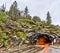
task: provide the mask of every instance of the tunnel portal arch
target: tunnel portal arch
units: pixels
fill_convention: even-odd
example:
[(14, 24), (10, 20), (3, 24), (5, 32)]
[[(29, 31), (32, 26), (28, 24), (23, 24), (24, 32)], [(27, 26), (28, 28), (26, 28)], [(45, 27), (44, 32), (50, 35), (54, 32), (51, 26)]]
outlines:
[[(50, 34), (50, 33), (33, 33), (32, 35), (28, 36), (28, 41), (29, 41), (29, 44), (36, 44), (36, 43), (39, 43), (40, 44), (39, 41), (43, 41), (44, 38), (45, 43), (52, 43), (54, 39), (57, 37), (55, 36), (56, 34)], [(41, 40), (42, 39), (42, 40)], [(42, 42), (41, 43), (42, 43)]]

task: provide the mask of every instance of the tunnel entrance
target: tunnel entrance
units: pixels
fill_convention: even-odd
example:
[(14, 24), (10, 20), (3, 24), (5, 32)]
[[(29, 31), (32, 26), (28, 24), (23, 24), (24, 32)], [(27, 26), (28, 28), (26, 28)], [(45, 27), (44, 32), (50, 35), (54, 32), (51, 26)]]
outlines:
[(45, 33), (44, 35), (40, 36), (37, 41), (37, 44), (40, 45), (44, 45), (48, 44), (51, 45), (52, 41), (50, 38), (52, 37), (49, 38)]
[(41, 45), (50, 44), (48, 45), (52, 44), (52, 42), (54, 38), (52, 36), (54, 35), (50, 36), (49, 34), (41, 33), (35, 33), (33, 34), (27, 37), (29, 38), (27, 39), (29, 42), (29, 44), (36, 44)]

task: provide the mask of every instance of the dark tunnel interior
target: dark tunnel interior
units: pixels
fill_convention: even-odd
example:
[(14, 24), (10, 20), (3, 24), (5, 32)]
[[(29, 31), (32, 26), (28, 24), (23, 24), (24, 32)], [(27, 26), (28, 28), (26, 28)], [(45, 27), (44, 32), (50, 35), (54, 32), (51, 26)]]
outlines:
[(30, 44), (34, 44), (35, 43), (41, 45), (47, 44), (51, 44), (53, 40), (53, 39), (50, 35), (46, 34), (42, 33), (44, 34), (38, 33), (34, 33), (36, 34), (32, 34), (32, 35), (28, 37), (29, 43)]
[(40, 45), (51, 44), (52, 42), (52, 37), (48, 36), (50, 35), (44, 34), (42, 34), (39, 36), (38, 37), (37, 43)]

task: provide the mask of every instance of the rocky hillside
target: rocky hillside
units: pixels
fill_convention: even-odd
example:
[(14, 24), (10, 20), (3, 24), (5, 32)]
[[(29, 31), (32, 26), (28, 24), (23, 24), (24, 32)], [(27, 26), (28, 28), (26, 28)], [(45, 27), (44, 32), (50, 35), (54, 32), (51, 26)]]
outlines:
[(51, 24), (52, 22), (51, 17), (49, 11), (47, 14), (47, 19), (46, 17), (47, 21), (44, 21), (39, 18), (41, 17), (35, 16), (32, 17), (29, 13), (27, 5), (26, 8), (22, 11), (18, 9), (18, 6), (16, 1), (14, 1), (9, 10), (10, 11), (6, 11), (4, 4), (0, 7), (0, 47), (6, 47), (15, 45), (15, 46), (20, 44), (22, 41), (22, 40), (28, 36), (29, 36), (29, 33), (32, 32), (38, 32), (51, 33), (55, 33), (59, 38), (60, 36), (60, 26), (59, 25), (55, 25)]

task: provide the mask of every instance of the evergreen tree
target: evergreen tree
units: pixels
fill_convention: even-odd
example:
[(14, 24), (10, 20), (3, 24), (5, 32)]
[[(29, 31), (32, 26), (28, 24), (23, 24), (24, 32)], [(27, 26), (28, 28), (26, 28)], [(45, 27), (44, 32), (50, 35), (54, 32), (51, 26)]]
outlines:
[(2, 12), (6, 12), (5, 11), (6, 8), (4, 4), (3, 4), (0, 9)]
[(26, 6), (24, 13), (25, 17), (29, 16), (28, 15), (28, 7)]
[(12, 20), (16, 20), (20, 15), (20, 11), (18, 10), (17, 3), (18, 2), (14, 1), (10, 8), (9, 13), (10, 17), (11, 15)]
[(47, 12), (47, 19), (46, 17), (47, 21), (47, 25), (51, 25), (51, 17), (49, 12)]

